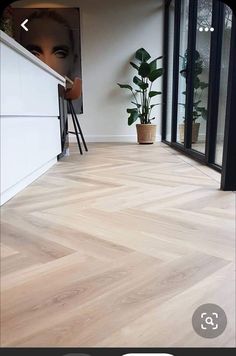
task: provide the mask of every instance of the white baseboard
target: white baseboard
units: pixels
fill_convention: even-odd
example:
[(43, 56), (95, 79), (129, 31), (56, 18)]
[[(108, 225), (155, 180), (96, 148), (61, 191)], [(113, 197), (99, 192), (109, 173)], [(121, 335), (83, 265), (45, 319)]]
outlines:
[[(198, 136), (198, 141), (201, 142), (205, 142), (206, 138), (206, 134), (204, 133), (199, 133)], [(217, 140), (218, 142), (222, 142), (224, 139), (224, 138), (223, 134), (219, 134), (221, 135), (217, 135)], [(170, 140), (170, 135), (167, 135), (167, 140), (171, 141)]]
[(51, 160), (35, 171), (18, 182), (14, 185), (3, 192), (1, 194), (0, 201), (0, 205), (2, 205), (5, 203), (21, 191), (47, 171), (47, 170), (57, 162), (57, 157), (56, 157)]
[[(85, 141), (88, 142), (131, 142), (137, 142), (137, 138), (136, 135), (85, 135)], [(75, 135), (71, 135), (70, 133), (69, 137), (69, 141), (72, 142), (77, 142), (76, 139)], [(159, 135), (156, 136), (156, 140), (157, 142), (161, 141), (161, 136)]]
[[(204, 142), (205, 142), (206, 138), (206, 133), (199, 133), (198, 137), (199, 141)], [(222, 134), (218, 134), (217, 137), (217, 141), (219, 142), (223, 142), (224, 138), (224, 135)]]

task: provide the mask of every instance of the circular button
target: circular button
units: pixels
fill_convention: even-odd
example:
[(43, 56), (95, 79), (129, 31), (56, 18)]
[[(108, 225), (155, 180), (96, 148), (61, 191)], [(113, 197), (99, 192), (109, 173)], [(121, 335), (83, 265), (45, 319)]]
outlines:
[(215, 338), (222, 334), (226, 328), (227, 322), (227, 318), (225, 313), (223, 309), (219, 306), (215, 304), (209, 304), (204, 304), (197, 308), (193, 315), (192, 320), (193, 329), (194, 329), (196, 333), (202, 337), (207, 338)]

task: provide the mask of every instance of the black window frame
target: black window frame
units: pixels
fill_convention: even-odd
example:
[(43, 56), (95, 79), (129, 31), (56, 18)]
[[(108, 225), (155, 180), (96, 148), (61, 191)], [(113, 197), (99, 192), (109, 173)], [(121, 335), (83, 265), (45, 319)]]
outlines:
[[(162, 142), (200, 162), (220, 172), (222, 176), (220, 188), (223, 190), (236, 190), (236, 141), (233, 137), (236, 131), (234, 118), (236, 111), (236, 102), (233, 97), (236, 90), (236, 22), (234, 13), (231, 34), (231, 41), (229, 65), (227, 96), (227, 106), (226, 113), (222, 167), (215, 163), (215, 155), (217, 128), (219, 98), (221, 55), (222, 46), (224, 11), (225, 4), (218, 0), (213, 0), (212, 15), (212, 24), (214, 31), (211, 35), (210, 60), (209, 77), (208, 100), (208, 114), (206, 132), (206, 150), (204, 154), (195, 150), (191, 147), (193, 95), (194, 90), (193, 86), (192, 75), (194, 67), (194, 54), (196, 42), (196, 34), (197, 12), (198, 0), (189, 0), (189, 20), (188, 43), (188, 78), (186, 88), (187, 95), (186, 100), (185, 140), (184, 145), (176, 142), (177, 124), (178, 86), (180, 28), (181, 0), (165, 1), (164, 17), (163, 46), (163, 62), (164, 72), (163, 81), (162, 112)], [(173, 61), (173, 74), (172, 107), (171, 141), (166, 140), (167, 115), (168, 67), (168, 58), (169, 18), (169, 7), (172, 1), (174, 2), (175, 11), (174, 18), (174, 38)]]

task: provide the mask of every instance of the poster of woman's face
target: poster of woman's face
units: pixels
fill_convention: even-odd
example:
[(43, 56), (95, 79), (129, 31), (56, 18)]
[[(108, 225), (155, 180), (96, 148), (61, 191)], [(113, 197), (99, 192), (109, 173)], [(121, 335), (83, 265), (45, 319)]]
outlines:
[[(66, 76), (73, 81), (76, 76), (82, 79), (81, 62), (80, 22), (80, 13), (78, 8), (28, 8), (26, 9), (14, 9), (13, 15), (14, 19), (14, 36), (16, 40), (33, 54), (48, 65), (57, 72), (63, 76)], [(77, 113), (82, 113), (82, 96), (73, 103)], [(28, 31), (26, 31), (19, 25), (26, 19), (28, 19), (27, 25)]]

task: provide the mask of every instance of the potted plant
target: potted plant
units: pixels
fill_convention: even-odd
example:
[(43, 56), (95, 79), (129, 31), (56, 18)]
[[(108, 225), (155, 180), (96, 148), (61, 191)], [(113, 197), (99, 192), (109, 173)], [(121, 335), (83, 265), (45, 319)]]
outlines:
[(139, 119), (141, 124), (136, 124), (137, 134), (137, 139), (139, 144), (151, 144), (155, 141), (156, 133), (156, 125), (152, 124), (152, 121), (156, 118), (154, 117), (151, 118), (151, 114), (152, 110), (156, 105), (160, 105), (160, 103), (151, 104), (152, 99), (156, 96), (160, 95), (162, 92), (152, 90), (153, 82), (163, 75), (163, 68), (157, 68), (157, 61), (162, 58), (162, 56), (151, 60), (151, 55), (143, 48), (139, 48), (135, 54), (135, 58), (139, 63), (130, 62), (131, 66), (137, 70), (138, 73), (139, 74), (133, 77), (133, 82), (136, 86), (135, 90), (131, 85), (127, 84), (123, 84), (117, 83), (120, 88), (128, 89), (132, 94), (133, 101), (130, 102), (136, 107), (126, 109), (129, 115), (128, 120), (128, 125), (131, 125)]
[[(194, 97), (192, 117), (192, 143), (196, 143), (198, 140), (199, 131), (200, 127), (200, 123), (195, 121), (199, 120), (197, 119), (202, 119), (207, 120), (207, 110), (202, 104), (202, 97), (204, 89), (208, 88), (208, 83), (200, 80), (199, 77), (203, 70), (203, 62), (198, 51), (195, 51), (195, 57), (194, 74), (193, 78), (194, 88)], [(185, 117), (183, 117), (183, 124), (179, 124), (179, 136), (180, 142), (184, 143), (185, 121)], [(186, 78), (187, 56), (187, 50), (184, 57), (182, 57), (183, 61), (183, 68), (180, 72), (181, 75)], [(178, 103), (185, 108), (186, 103)], [(186, 95), (186, 90), (182, 94)]]

